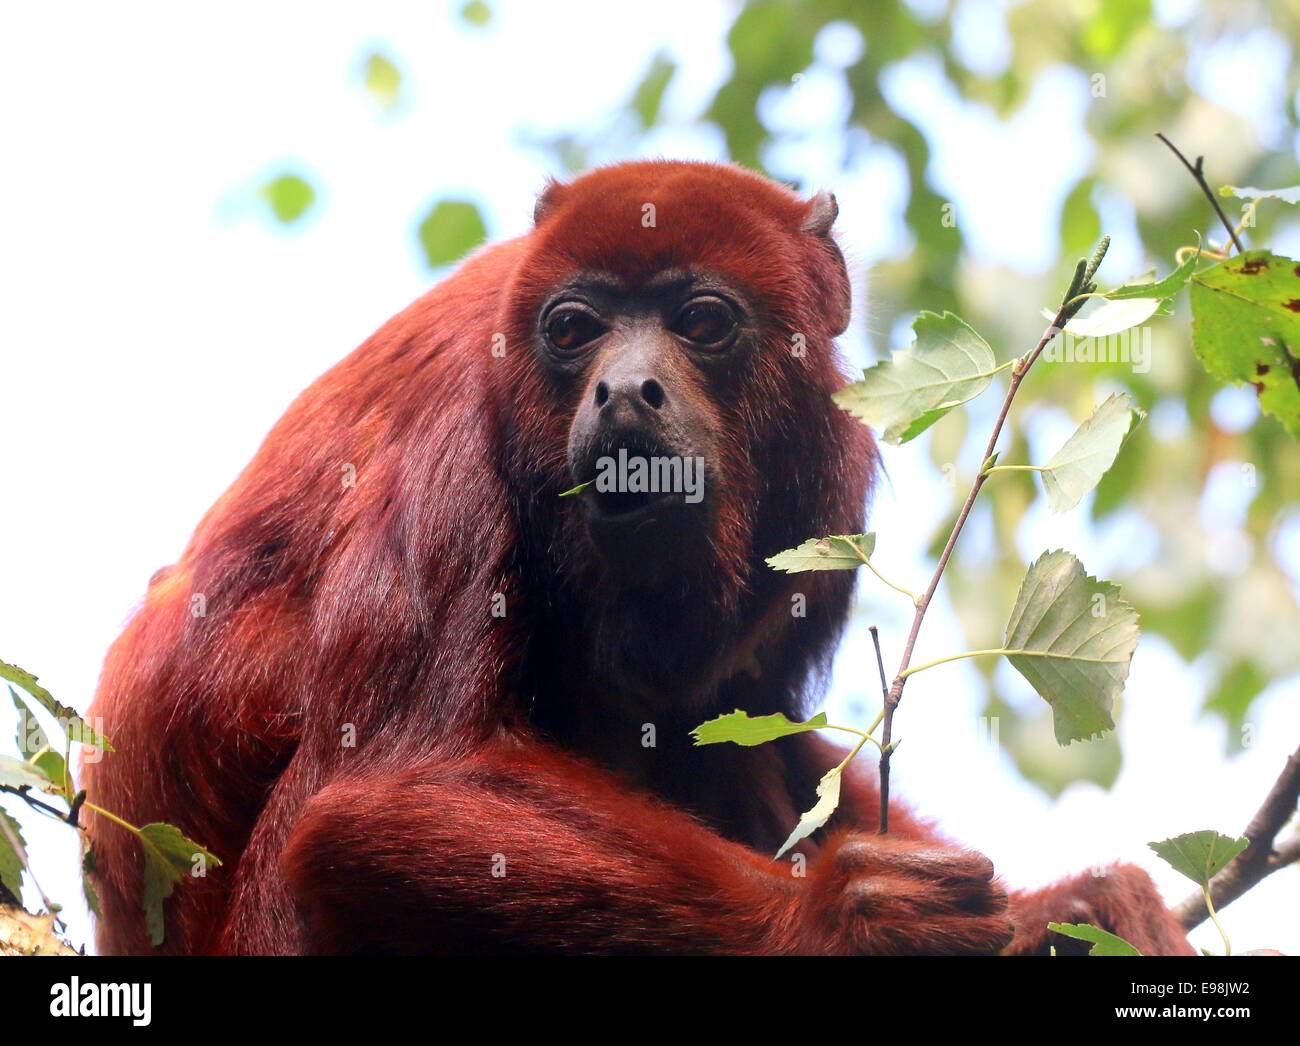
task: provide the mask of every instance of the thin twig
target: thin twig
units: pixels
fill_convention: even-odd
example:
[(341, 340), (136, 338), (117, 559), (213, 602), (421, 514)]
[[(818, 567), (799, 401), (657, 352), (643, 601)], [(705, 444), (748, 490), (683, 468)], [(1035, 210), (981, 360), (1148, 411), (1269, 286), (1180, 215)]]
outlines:
[[(1243, 834), (1249, 841), (1247, 848), (1210, 882), (1210, 891), (1214, 907), (1219, 910), (1241, 896), (1273, 872), (1300, 859), (1300, 836), (1289, 840), (1280, 846), (1275, 846), (1275, 839), (1280, 830), (1295, 813), (1300, 796), (1300, 747), (1290, 757), (1263, 803), (1252, 818)], [(1198, 891), (1173, 910), (1185, 929), (1190, 930), (1206, 919), (1208, 914), (1203, 893)]]
[(878, 829), (882, 835), (888, 832), (889, 783), (893, 716), (900, 702), (914, 648), (923, 620), (974, 503), (988, 475), (985, 470), (996, 449), (1000, 435), (1021, 382), (1046, 347), (1085, 302), (1084, 296), (1096, 289), (1092, 281), (1109, 244), (1109, 237), (1104, 237), (1090, 260), (1080, 261), (1057, 313), (1033, 350), (1013, 367), (1007, 392), (985, 449), (980, 469), (953, 526), (929, 583), (918, 601), (897, 674), (885, 697), (879, 769), (880, 808)]
[(882, 701), (887, 700), (888, 694), (888, 680), (885, 671), (878, 629), (876, 625), (870, 625), (869, 630), (873, 640), (881, 685)]
[(1161, 132), (1156, 132), (1156, 136), (1173, 152), (1192, 175), (1206, 196), (1227, 231), (1230, 238), (1239, 253), (1243, 252), (1244, 248), (1232, 224), (1227, 217), (1213, 191), (1206, 181), (1203, 170), (1203, 156), (1198, 156), (1194, 165), (1188, 161), (1185, 155)]
[(10, 794), (22, 799), (27, 805), (58, 820), (66, 822), (68, 815), (64, 812), (37, 799), (30, 793), (27, 786), (16, 787), (6, 786), (0, 786), (0, 794)]

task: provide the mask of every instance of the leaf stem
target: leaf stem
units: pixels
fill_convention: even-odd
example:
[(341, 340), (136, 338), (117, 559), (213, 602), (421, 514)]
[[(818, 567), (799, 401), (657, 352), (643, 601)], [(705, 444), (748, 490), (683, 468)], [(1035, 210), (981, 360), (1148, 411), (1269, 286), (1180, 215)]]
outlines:
[(138, 836), (142, 834), (140, 829), (107, 810), (100, 807), (95, 804), (85, 800), (82, 805), (87, 809), (96, 814), (112, 822)]
[(988, 467), (984, 470), (984, 474), (987, 475), (997, 472), (1030, 471), (1042, 473), (1050, 470), (1045, 466), (1039, 466), (1024, 464), (1015, 464), (1013, 465), (997, 465)]
[(1204, 898), (1209, 916), (1220, 935), (1223, 941), (1225, 950), (1224, 953), (1225, 957), (1231, 955), (1231, 947), (1229, 939), (1223, 927), (1218, 918), (1213, 903), (1210, 890), (1208, 884), (1203, 888)]
[(859, 557), (864, 565), (881, 581), (888, 587), (908, 597), (915, 606), (919, 602), (918, 596), (913, 592), (905, 587), (891, 581), (880, 573), (880, 572), (872, 563), (869, 557), (864, 556), (859, 552)]
[[(30, 807), (61, 821), (67, 820), (64, 812), (37, 799), (31, 794), (28, 786), (15, 787), (7, 786), (0, 786), (0, 794), (14, 794)], [(42, 791), (40, 794), (54, 795), (59, 793)]]
[(857, 728), (826, 723), (823, 729), (831, 729), (844, 731), (859, 736), (860, 740), (846, 759), (840, 764), (839, 769), (843, 768), (858, 752), (868, 740), (880, 749), (880, 743), (872, 734), (883, 716), (883, 712), (869, 729), (865, 731)]
[(964, 652), (945, 656), (917, 665), (909, 667), (901, 672), (900, 676), (904, 678), (939, 665), (959, 660), (983, 656), (1007, 655), (1015, 653), (1022, 653), (1022, 651), (1015, 651), (1004, 648), (991, 648)]

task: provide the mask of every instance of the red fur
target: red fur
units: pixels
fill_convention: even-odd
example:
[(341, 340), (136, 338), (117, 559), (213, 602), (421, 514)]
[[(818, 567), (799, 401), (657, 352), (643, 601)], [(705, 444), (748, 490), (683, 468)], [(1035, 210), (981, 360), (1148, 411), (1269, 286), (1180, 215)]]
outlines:
[[(222, 857), (224, 867), (182, 885), (167, 903), (167, 953), (540, 951), (988, 952), (1012, 939), (1005, 894), (982, 857), (949, 846), (901, 807), (886, 840), (874, 835), (877, 797), (870, 770), (852, 771), (833, 835), (806, 841), (807, 876), (770, 859), (836, 755), (809, 734), (759, 748), (691, 747), (688, 729), (723, 710), (801, 714), (816, 695), (849, 607), (851, 574), (776, 575), (762, 559), (815, 534), (859, 532), (876, 454), (868, 433), (829, 402), (843, 380), (834, 348), (849, 290), (840, 255), (823, 228), (834, 212), (737, 168), (648, 161), (605, 169), (546, 192), (533, 233), (482, 251), (315, 383), (292, 405), (248, 467), (202, 521), (180, 562), (155, 576), (143, 605), (110, 652), (93, 709), (119, 751), (85, 770), (90, 796), (134, 822), (171, 821)], [(578, 269), (601, 269), (632, 285), (669, 267), (720, 273), (742, 287), (761, 328), (761, 344), (732, 379), (708, 388), (706, 418), (721, 434), (707, 547), (649, 599), (631, 596), (605, 575), (567, 489), (566, 436), (580, 393), (540, 367), (534, 347), (540, 299)], [(1143, 940), (1154, 950), (1182, 947), (1139, 873), (1124, 868), (1110, 891), (1097, 879), (1023, 899), (1017, 947), (1038, 947), (1046, 920), (1083, 898), (1110, 928), (1156, 927)], [(98, 945), (107, 952), (149, 952), (140, 906), (141, 858), (129, 835), (92, 818), (103, 910)], [(789, 613), (794, 592), (807, 597), (806, 617)], [(506, 617), (491, 615), (495, 593), (506, 597)], [(795, 334), (806, 338), (806, 355), (788, 352)], [(644, 724), (655, 725), (656, 746), (643, 747)], [(642, 224), (643, 204), (655, 204), (654, 226)]]

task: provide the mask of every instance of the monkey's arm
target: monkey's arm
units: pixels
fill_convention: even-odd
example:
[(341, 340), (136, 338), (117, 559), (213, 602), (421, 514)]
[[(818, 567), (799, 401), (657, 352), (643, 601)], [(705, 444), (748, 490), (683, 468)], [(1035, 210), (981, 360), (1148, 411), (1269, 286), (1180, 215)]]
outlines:
[(823, 952), (995, 951), (1010, 939), (1005, 896), (991, 881), (991, 871), (977, 854), (849, 834), (825, 849), (804, 878), (793, 877), (790, 866), (723, 839), (677, 809), (627, 790), (617, 778), (541, 745), (491, 747), (462, 762), (418, 765), (393, 776), (360, 775), (328, 785), (308, 803), (290, 837), (281, 865), (302, 919), (307, 951), (376, 953), (511, 951), (603, 953), (620, 952), (813, 953)]

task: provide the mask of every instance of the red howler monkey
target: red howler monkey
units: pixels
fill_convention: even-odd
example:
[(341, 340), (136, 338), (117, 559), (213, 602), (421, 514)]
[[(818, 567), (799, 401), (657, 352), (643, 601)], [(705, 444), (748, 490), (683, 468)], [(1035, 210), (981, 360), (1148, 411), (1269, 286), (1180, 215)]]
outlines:
[[(812, 535), (861, 532), (876, 453), (869, 432), (830, 401), (843, 379), (833, 340), (849, 323), (850, 285), (831, 231), (837, 205), (828, 193), (808, 200), (735, 166), (636, 161), (545, 189), (530, 233), (480, 252), (302, 393), (197, 531), (179, 563), (155, 575), (143, 605), (109, 654), (94, 708), (119, 751), (85, 770), (91, 796), (134, 822), (169, 820), (222, 857), (225, 867), (178, 889), (166, 906), (167, 953), (464, 952), (984, 953), (1043, 950), (1048, 919), (1095, 921), (1150, 953), (1191, 951), (1144, 872), (1123, 865), (1009, 901), (985, 857), (949, 845), (901, 806), (879, 837), (873, 770), (853, 769), (831, 828), (804, 842), (806, 878), (771, 858), (837, 754), (810, 733), (756, 748), (691, 745), (689, 729), (724, 710), (801, 715), (823, 681), (851, 602), (851, 573), (778, 574), (763, 559)], [(98, 944), (106, 952), (150, 951), (140, 907), (141, 858), (130, 835), (92, 819), (103, 911)], [(559, 497), (621, 450), (628, 459), (667, 457), (702, 464), (702, 498), (589, 489)], [(790, 612), (796, 590), (807, 600), (803, 617)]]

